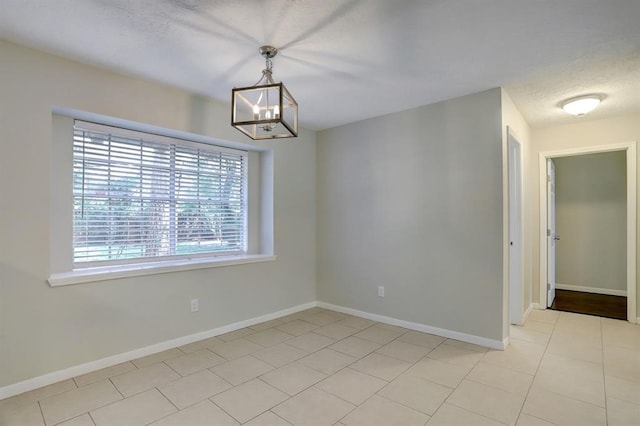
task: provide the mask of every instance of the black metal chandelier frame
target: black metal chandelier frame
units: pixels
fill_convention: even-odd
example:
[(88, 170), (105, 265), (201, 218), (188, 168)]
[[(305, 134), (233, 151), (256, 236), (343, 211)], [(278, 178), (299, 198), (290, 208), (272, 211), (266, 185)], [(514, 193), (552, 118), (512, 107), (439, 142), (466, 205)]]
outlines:
[(298, 104), (281, 81), (277, 83), (273, 80), (272, 71), (273, 64), (271, 59), (276, 56), (278, 50), (272, 46), (263, 46), (258, 50), (265, 59), (266, 63), (261, 77), (254, 85), (232, 89), (232, 112), (231, 125), (254, 140), (298, 137)]

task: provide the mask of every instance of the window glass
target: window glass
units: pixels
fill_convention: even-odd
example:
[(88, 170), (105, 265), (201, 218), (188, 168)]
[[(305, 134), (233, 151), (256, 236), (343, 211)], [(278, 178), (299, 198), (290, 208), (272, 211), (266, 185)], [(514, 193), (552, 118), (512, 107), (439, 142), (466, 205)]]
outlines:
[(200, 255), (246, 253), (247, 240), (246, 181), (247, 152), (119, 129), (83, 125), (83, 122), (75, 122), (73, 142), (73, 256), (75, 267), (125, 263), (171, 257), (191, 257)]

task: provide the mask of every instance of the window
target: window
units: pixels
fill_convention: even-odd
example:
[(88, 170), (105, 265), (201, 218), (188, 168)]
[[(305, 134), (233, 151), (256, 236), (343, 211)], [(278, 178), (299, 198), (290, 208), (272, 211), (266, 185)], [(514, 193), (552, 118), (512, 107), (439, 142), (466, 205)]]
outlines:
[(73, 135), (73, 266), (78, 268), (217, 255), (242, 254), (247, 253), (247, 152), (239, 150), (79, 121), (75, 121)]
[(57, 106), (52, 112), (49, 250), (50, 270), (48, 281), (52, 287), (161, 274), (273, 261), (277, 259), (274, 243), (274, 152), (272, 148), (218, 139), (208, 136)]

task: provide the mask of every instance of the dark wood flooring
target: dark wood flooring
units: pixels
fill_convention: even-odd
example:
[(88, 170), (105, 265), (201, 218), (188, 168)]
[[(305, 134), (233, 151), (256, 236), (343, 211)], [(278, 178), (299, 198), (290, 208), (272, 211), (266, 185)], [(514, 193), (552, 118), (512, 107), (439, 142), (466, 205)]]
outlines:
[(623, 296), (615, 296), (556, 289), (556, 298), (550, 309), (598, 316), (602, 317), (625, 320), (627, 319), (627, 298)]

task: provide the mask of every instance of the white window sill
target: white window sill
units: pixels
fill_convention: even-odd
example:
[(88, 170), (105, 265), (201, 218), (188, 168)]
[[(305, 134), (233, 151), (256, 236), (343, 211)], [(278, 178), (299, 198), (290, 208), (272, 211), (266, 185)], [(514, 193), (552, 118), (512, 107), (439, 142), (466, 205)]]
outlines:
[(148, 275), (228, 266), (264, 262), (276, 260), (276, 255), (245, 255), (208, 258), (185, 259), (133, 264), (77, 269), (70, 272), (52, 274), (48, 279), (48, 283), (52, 287), (85, 283)]

